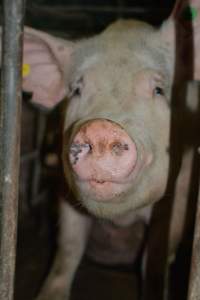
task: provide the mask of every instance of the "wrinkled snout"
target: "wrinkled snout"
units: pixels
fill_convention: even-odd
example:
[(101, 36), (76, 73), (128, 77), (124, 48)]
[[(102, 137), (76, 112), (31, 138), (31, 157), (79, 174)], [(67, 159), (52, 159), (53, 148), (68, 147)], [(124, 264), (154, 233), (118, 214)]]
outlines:
[(89, 181), (90, 183), (102, 185), (107, 182), (122, 183), (130, 174), (136, 165), (137, 155), (136, 145), (123, 128), (116, 123), (102, 119), (96, 119), (84, 123), (74, 137), (70, 147), (70, 153), (69, 155), (71, 166), (78, 178), (84, 181)]

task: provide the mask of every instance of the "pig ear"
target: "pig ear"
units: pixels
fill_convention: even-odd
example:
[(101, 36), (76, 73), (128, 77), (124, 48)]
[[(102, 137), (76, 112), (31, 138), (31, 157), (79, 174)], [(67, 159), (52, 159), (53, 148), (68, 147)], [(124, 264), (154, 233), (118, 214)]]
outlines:
[[(200, 46), (200, 0), (177, 0), (171, 15), (169, 19), (163, 24), (163, 28), (165, 35), (165, 37), (169, 44), (173, 45), (173, 49), (176, 53), (176, 56), (179, 56), (181, 73), (182, 72), (185, 78), (189, 80), (195, 79), (196, 80), (200, 80), (200, 54), (199, 50)], [(191, 67), (193, 71), (191, 75)]]
[(71, 56), (74, 48), (74, 44), (54, 37), (48, 34), (35, 30), (26, 27), (24, 33), (23, 67), (23, 90), (32, 93), (32, 101), (47, 108), (52, 108), (64, 98), (66, 94), (66, 88), (65, 77), (70, 64)]

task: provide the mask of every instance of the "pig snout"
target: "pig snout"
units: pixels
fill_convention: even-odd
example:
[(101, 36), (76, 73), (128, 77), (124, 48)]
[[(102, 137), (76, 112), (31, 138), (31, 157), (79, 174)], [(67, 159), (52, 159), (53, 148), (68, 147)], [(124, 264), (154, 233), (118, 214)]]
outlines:
[(121, 183), (125, 181), (133, 171), (135, 167), (137, 159), (137, 150), (134, 142), (120, 125), (108, 120), (100, 119), (98, 120), (92, 120), (83, 124), (75, 135), (70, 146), (70, 152), (69, 157), (72, 168), (74, 172), (80, 180), (87, 181), (94, 186), (103, 185), (110, 182)]

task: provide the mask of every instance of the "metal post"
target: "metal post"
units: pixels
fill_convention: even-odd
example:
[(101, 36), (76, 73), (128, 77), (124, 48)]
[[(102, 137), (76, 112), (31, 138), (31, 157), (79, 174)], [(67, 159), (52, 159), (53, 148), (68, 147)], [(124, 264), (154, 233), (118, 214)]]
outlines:
[(197, 206), (196, 221), (194, 234), (193, 249), (191, 264), (189, 287), (188, 300), (200, 300), (200, 180), (199, 183), (199, 190)]
[(22, 35), (24, 8), (24, 0), (3, 0), (3, 19), (2, 54), (1, 96), (0, 101), (0, 300), (13, 300), (16, 248), (17, 211), (18, 209), (18, 192), (20, 141), (21, 87), (21, 71), (22, 49)]

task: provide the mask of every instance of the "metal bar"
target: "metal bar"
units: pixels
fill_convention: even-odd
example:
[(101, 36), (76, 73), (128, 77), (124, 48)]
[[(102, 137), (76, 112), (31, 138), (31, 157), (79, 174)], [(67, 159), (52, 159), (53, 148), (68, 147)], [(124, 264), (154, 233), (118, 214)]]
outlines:
[(2, 65), (0, 115), (0, 201), (0, 300), (12, 300), (14, 292), (14, 278), (15, 268), (16, 246), (17, 213), (18, 207), (18, 191), (19, 169), (20, 140), (21, 90), (21, 71), (22, 49), (22, 35), (24, 8), (24, 0), (3, 0), (3, 25), (2, 48)]
[[(200, 187), (199, 189), (198, 202), (195, 228), (193, 246), (193, 251), (191, 265), (190, 277), (189, 286), (188, 300), (200, 300), (200, 226), (199, 222), (200, 218)], [(199, 183), (199, 188), (200, 186), (200, 181)]]
[[(198, 195), (196, 212), (195, 223), (194, 232), (193, 245), (191, 262), (190, 273), (189, 283), (188, 296), (188, 300), (200, 300), (200, 172), (199, 170), (198, 183)], [(199, 166), (200, 160), (200, 140), (198, 137), (196, 148), (198, 147), (196, 154), (197, 160), (196, 158), (196, 163), (198, 163), (198, 167), (200, 168), (200, 164)], [(197, 92), (198, 100), (198, 116), (200, 116), (200, 82), (198, 82), (198, 94)], [(198, 128), (199, 130), (200, 128), (200, 123)]]
[(68, 14), (80, 12), (85, 13), (111, 13), (118, 14), (120, 7), (120, 13), (125, 14), (131, 14), (129, 13), (138, 14), (142, 14), (151, 13), (156, 15), (158, 13), (169, 13), (169, 6), (163, 6), (157, 7), (147, 6), (145, 7), (141, 5), (142, 6), (130, 6), (128, 7), (120, 5), (111, 6), (107, 5), (76, 5), (53, 5), (52, 7), (45, 5), (41, 5), (31, 4), (30, 6), (29, 4), (29, 9), (33, 9), (37, 10), (37, 9), (49, 12), (53, 11), (57, 14), (58, 13), (66, 13)]

